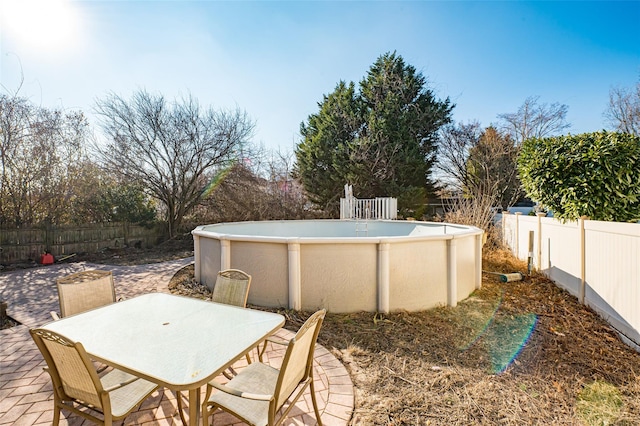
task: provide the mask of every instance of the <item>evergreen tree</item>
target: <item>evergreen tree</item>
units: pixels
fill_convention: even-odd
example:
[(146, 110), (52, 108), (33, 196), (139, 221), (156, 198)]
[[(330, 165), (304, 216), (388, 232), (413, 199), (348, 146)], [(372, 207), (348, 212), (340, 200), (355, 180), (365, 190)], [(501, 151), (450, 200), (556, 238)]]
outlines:
[(495, 199), (493, 207), (500, 206), (505, 209), (513, 205), (523, 194), (515, 165), (520, 151), (509, 134), (500, 133), (496, 128), (489, 126), (482, 134), (477, 144), (470, 149), (467, 164), (469, 179), (464, 189), (466, 196), (473, 198), (491, 196)]
[(354, 179), (353, 174), (349, 175), (349, 163), (353, 157), (351, 150), (358, 139), (358, 133), (360, 120), (357, 116), (355, 86), (353, 82), (347, 84), (341, 80), (334, 92), (323, 97), (323, 102), (318, 104), (320, 109), (319, 113), (310, 115), (307, 124), (301, 123), (301, 133), (305, 141), (299, 145), (296, 151), (297, 163), (294, 172), (300, 180), (311, 201), (322, 209), (330, 213), (337, 212), (338, 202), (347, 179)]
[(307, 122), (301, 124), (301, 133), (304, 139), (297, 149), (297, 172), (311, 200), (331, 214), (337, 214), (338, 201), (345, 183), (353, 184), (355, 197), (366, 198), (381, 196), (398, 197), (400, 210), (402, 214), (420, 215), (427, 196), (434, 189), (430, 176), (434, 158), (438, 128), (449, 122), (453, 105), (448, 98), (443, 101), (437, 100), (433, 92), (426, 87), (426, 78), (412, 66), (406, 64), (401, 56), (390, 52), (378, 58), (359, 85), (360, 93), (355, 93), (355, 84), (340, 82), (333, 93), (324, 97), (318, 113), (310, 115)]

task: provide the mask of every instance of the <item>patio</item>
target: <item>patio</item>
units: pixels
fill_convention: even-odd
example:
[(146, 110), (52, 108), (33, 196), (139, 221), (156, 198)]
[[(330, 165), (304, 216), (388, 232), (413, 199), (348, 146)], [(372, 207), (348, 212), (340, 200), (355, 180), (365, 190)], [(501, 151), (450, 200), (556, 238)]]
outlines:
[[(168, 292), (167, 284), (175, 272), (193, 260), (189, 259), (146, 265), (128, 266), (95, 265), (86, 263), (60, 264), (1, 273), (0, 278), (0, 294), (2, 299), (8, 303), (8, 314), (23, 325), (0, 331), (0, 425), (38, 425), (51, 424), (53, 416), (52, 390), (49, 375), (42, 370), (44, 360), (28, 333), (29, 328), (36, 327), (51, 321), (50, 311), (58, 310), (55, 278), (78, 271), (92, 269), (104, 269), (113, 271), (117, 297), (129, 298), (137, 295), (154, 292)], [(344, 425), (348, 423), (354, 406), (353, 384), (344, 366), (325, 348), (318, 345), (315, 352), (314, 372), (322, 422), (327, 425)], [(181, 425), (174, 393), (160, 387), (140, 408), (125, 419), (124, 425)], [(297, 404), (285, 424), (314, 424), (315, 420), (308, 393)], [(240, 424), (234, 417), (218, 412), (213, 419), (214, 425), (225, 425)], [(266, 362), (277, 367), (281, 359), (283, 350), (269, 349), (266, 355)], [(62, 419), (61, 424), (72, 425), (91, 424), (76, 416), (71, 416), (69, 420)], [(293, 334), (282, 328), (276, 335), (285, 339)]]

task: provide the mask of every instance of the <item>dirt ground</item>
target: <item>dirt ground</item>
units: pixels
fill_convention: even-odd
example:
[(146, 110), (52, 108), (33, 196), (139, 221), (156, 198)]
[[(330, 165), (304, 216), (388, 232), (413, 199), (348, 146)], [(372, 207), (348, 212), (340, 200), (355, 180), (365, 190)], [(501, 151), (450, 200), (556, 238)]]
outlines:
[[(579, 304), (578, 300), (539, 274), (517, 282), (501, 283), (496, 275), (483, 274), (483, 288), (454, 308), (443, 307), (415, 313), (398, 312), (387, 315), (370, 313), (328, 314), (319, 337), (320, 343), (333, 352), (348, 368), (357, 390), (353, 425), (610, 425), (640, 425), (640, 355), (622, 341), (613, 329), (591, 310)], [(484, 269), (501, 272), (526, 271), (526, 264), (513, 259), (506, 251), (494, 250), (485, 254)], [(175, 274), (170, 287), (177, 293), (208, 297), (208, 291), (193, 281), (193, 267), (189, 266)], [(280, 309), (287, 319), (286, 328), (297, 329), (311, 313)]]
[[(455, 308), (443, 307), (415, 313), (399, 312), (386, 315), (372, 313), (328, 314), (318, 340), (347, 366), (355, 386), (356, 398), (352, 424), (357, 425), (634, 425), (640, 424), (640, 354), (624, 343), (613, 329), (596, 314), (542, 276), (536, 275), (517, 282), (501, 283), (495, 275), (483, 274), (483, 287)], [(138, 250), (127, 253), (106, 253), (94, 262), (129, 264), (146, 263), (192, 256), (189, 239), (170, 243), (155, 250)], [(526, 263), (514, 260), (506, 251), (485, 249), (483, 269), (498, 272), (526, 271)], [(172, 292), (208, 298), (208, 290), (193, 281), (193, 265), (176, 272), (170, 284)], [(279, 309), (287, 318), (286, 328), (296, 330), (311, 313)]]

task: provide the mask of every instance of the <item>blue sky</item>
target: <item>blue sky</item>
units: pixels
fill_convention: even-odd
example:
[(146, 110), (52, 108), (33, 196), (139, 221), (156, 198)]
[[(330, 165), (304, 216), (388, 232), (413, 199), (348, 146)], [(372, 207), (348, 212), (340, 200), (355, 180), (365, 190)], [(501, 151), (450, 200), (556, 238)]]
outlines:
[(244, 109), (256, 122), (254, 141), (272, 149), (290, 150), (299, 140), (299, 124), (318, 110), (317, 103), (342, 80), (359, 82), (380, 55), (394, 50), (426, 76), (430, 86), (440, 98), (450, 97), (455, 104), (454, 120), (466, 122), (477, 119), (486, 127), (501, 113), (515, 112), (528, 96), (539, 96), (539, 102), (568, 104), (571, 133), (596, 131), (607, 127), (603, 117), (611, 86), (632, 87), (640, 80), (640, 1), (613, 2), (385, 1), (234, 1), (136, 1), (0, 0), (0, 91), (11, 94), (19, 87), (21, 71), (25, 80), (18, 94), (41, 106), (84, 110), (95, 124), (92, 112), (95, 100), (112, 91), (128, 99), (135, 90), (143, 88), (171, 99), (191, 93), (205, 106)]

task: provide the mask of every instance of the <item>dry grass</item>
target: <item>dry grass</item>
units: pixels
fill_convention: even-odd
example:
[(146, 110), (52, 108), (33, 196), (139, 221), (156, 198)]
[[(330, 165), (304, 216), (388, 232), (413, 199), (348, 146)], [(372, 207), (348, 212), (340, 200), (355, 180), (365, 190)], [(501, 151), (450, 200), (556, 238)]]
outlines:
[[(496, 276), (484, 274), (482, 288), (455, 308), (444, 307), (416, 313), (398, 312), (386, 315), (370, 313), (328, 314), (318, 341), (345, 363), (355, 385), (356, 401), (352, 423), (362, 425), (524, 425), (571, 425), (640, 424), (640, 355), (623, 343), (612, 329), (594, 313), (542, 276), (529, 277), (520, 282), (500, 283)], [(526, 263), (515, 260), (507, 251), (493, 250), (484, 257), (484, 269), (501, 272), (526, 271)], [(173, 290), (190, 292), (192, 273), (187, 269), (177, 274), (172, 283)], [(310, 313), (280, 310), (287, 318), (287, 328), (297, 329)]]
[(618, 418), (620, 418), (623, 405), (623, 400), (620, 392), (614, 385), (600, 381), (596, 381), (586, 386), (578, 396), (577, 409), (578, 416), (587, 424), (594, 425), (610, 425), (615, 423)]

